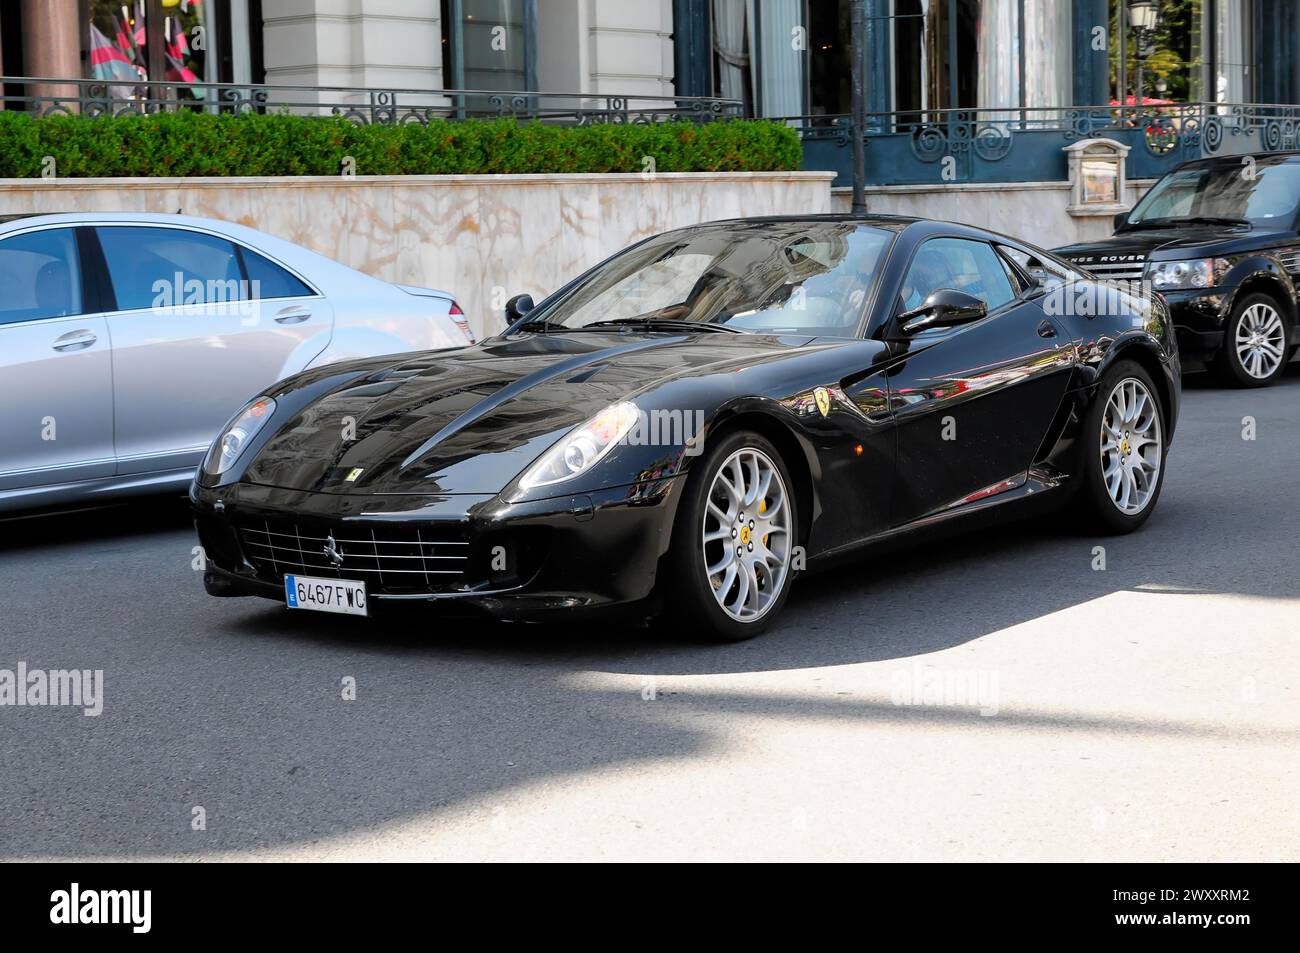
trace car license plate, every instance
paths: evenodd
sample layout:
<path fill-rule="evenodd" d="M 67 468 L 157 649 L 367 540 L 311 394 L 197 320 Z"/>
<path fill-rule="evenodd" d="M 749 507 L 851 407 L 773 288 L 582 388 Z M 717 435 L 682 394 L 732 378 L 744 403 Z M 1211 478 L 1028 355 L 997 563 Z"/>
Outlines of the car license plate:
<path fill-rule="evenodd" d="M 365 583 L 360 581 L 291 575 L 285 575 L 285 593 L 287 606 L 292 609 L 304 609 L 342 614 L 367 615 L 367 601 Z"/>

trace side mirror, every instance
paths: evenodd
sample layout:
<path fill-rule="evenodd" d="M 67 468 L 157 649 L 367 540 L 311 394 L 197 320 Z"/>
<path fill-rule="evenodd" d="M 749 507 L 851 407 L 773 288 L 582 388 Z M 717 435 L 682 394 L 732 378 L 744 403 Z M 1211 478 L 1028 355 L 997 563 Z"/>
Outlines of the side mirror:
<path fill-rule="evenodd" d="M 983 301 L 969 294 L 953 289 L 939 289 L 930 294 L 920 307 L 898 315 L 896 321 L 903 334 L 910 335 L 932 328 L 956 326 L 978 320 L 986 316 L 988 308 Z"/>
<path fill-rule="evenodd" d="M 1113 228 L 1116 232 L 1120 230 L 1127 224 L 1130 213 L 1127 211 L 1115 213 L 1113 220 Z"/>
<path fill-rule="evenodd" d="M 520 294 L 511 298 L 506 302 L 504 310 L 507 325 L 513 324 L 534 309 L 534 303 L 530 294 Z"/>

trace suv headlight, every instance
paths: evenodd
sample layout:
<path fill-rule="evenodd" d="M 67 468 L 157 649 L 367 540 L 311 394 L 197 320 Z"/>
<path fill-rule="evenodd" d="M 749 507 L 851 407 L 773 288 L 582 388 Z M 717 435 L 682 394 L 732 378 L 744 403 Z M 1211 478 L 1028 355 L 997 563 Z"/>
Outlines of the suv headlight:
<path fill-rule="evenodd" d="M 1148 266 L 1147 277 L 1153 288 L 1158 291 L 1205 288 L 1215 287 L 1220 284 L 1230 267 L 1230 263 L 1223 259 L 1212 259 L 1203 259 L 1154 262 Z"/>
<path fill-rule="evenodd" d="M 554 484 L 574 477 L 588 470 L 606 455 L 618 442 L 622 440 L 639 420 L 639 409 L 632 402 L 622 402 L 607 407 L 563 438 L 528 469 L 520 480 L 520 485 L 526 489 Z"/>
<path fill-rule="evenodd" d="M 206 474 L 218 477 L 231 467 L 273 414 L 277 403 L 272 398 L 260 397 L 249 403 L 230 421 L 210 449 L 204 462 L 203 469 Z"/>

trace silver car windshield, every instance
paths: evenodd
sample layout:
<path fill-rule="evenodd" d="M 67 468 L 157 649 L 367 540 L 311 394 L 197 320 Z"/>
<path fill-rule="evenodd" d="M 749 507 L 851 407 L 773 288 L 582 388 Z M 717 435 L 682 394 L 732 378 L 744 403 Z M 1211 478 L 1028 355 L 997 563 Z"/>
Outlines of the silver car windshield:
<path fill-rule="evenodd" d="M 544 321 L 548 326 L 575 329 L 610 324 L 686 322 L 722 326 L 730 330 L 770 333 L 852 334 L 857 328 L 886 253 L 896 234 L 893 229 L 846 222 L 709 225 L 658 237 L 621 254 L 551 305 L 529 314 L 529 321 Z"/>

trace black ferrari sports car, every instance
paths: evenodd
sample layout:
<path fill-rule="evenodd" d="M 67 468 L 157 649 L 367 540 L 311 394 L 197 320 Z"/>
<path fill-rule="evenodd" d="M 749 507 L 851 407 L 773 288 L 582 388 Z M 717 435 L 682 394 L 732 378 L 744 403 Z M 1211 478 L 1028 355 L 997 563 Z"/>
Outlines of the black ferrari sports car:
<path fill-rule="evenodd" d="M 1166 304 L 1101 283 L 1043 251 L 982 229 L 927 220 L 839 215 L 735 220 L 686 228 L 648 238 L 603 262 L 536 305 L 522 295 L 508 303 L 506 332 L 455 351 L 354 360 L 304 372 L 268 388 L 234 416 L 209 452 L 190 491 L 213 596 L 264 595 L 292 608 L 370 615 L 414 604 L 521 620 L 622 609 L 716 638 L 747 639 L 772 624 L 797 574 L 868 546 L 916 533 L 1010 518 L 1068 503 L 1095 532 L 1126 532 L 1143 524 L 1157 504 L 1178 413 L 1181 374 Z"/>

